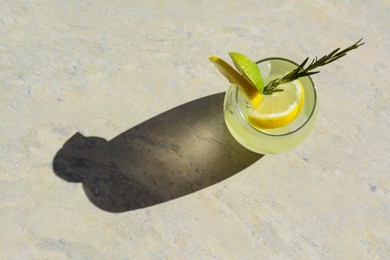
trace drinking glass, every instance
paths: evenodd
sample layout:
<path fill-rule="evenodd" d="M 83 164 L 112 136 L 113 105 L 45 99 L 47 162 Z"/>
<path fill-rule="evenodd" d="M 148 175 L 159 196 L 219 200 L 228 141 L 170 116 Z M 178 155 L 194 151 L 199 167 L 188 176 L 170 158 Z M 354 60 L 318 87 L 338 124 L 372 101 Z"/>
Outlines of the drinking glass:
<path fill-rule="evenodd" d="M 308 76 L 297 79 L 304 89 L 304 104 L 297 118 L 287 126 L 274 129 L 260 129 L 251 125 L 248 120 L 248 114 L 253 111 L 246 95 L 237 85 L 231 84 L 226 92 L 224 100 L 224 117 L 228 128 L 233 137 L 242 145 L 253 152 L 263 154 L 273 154 L 285 152 L 295 147 L 303 141 L 308 135 L 312 129 L 317 117 L 318 111 L 318 104 L 317 95 L 314 83 L 310 76 Z M 257 62 L 263 77 L 265 85 L 272 80 L 283 76 L 298 67 L 297 63 L 284 58 L 272 57 Z M 282 84 L 279 88 L 283 88 Z"/>

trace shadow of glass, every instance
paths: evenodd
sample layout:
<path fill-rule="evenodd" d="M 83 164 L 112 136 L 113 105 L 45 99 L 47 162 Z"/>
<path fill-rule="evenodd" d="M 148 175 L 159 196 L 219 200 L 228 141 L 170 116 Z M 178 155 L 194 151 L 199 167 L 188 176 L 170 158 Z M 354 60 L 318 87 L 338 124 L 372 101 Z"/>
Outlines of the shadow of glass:
<path fill-rule="evenodd" d="M 56 154 L 53 161 L 53 166 L 55 174 L 68 182 L 81 182 L 90 201 L 98 207 L 109 212 L 122 212 L 146 207 L 171 200 L 194 192 L 224 180 L 241 171 L 255 162 L 263 156 L 252 152 L 244 148 L 233 139 L 225 125 L 222 111 L 224 92 L 196 100 L 179 106 L 150 119 L 124 132 L 110 141 L 97 137 L 85 137 L 79 133 L 72 136 Z"/>

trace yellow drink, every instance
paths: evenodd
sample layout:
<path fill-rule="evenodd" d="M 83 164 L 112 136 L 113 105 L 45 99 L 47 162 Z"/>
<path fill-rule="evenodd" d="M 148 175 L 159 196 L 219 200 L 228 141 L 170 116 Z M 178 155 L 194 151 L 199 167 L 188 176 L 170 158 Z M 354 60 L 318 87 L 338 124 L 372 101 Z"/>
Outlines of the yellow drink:
<path fill-rule="evenodd" d="M 318 111 L 317 95 L 314 84 L 310 76 L 298 79 L 299 82 L 291 82 L 286 84 L 302 84 L 304 91 L 304 106 L 296 119 L 288 125 L 284 127 L 272 129 L 260 129 L 251 125 L 248 120 L 248 116 L 253 110 L 249 102 L 248 98 L 237 85 L 231 84 L 226 93 L 224 103 L 224 115 L 227 126 L 234 138 L 242 145 L 253 152 L 267 154 L 280 153 L 292 149 L 304 140 L 312 129 L 316 119 Z M 281 77 L 295 69 L 298 65 L 291 61 L 280 58 L 269 58 L 259 62 L 258 65 L 263 76 L 265 84 L 276 78 Z"/>

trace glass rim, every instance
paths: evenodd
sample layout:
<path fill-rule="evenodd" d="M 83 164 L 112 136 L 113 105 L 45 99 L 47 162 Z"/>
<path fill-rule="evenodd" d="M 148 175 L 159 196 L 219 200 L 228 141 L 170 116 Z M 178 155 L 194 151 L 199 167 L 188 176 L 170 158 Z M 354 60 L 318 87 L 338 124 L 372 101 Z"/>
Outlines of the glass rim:
<path fill-rule="evenodd" d="M 288 136 L 297 132 L 301 129 L 304 128 L 311 119 L 313 116 L 317 108 L 317 93 L 316 88 L 314 82 L 310 76 L 311 75 L 303 77 L 304 78 L 308 78 L 311 84 L 313 91 L 314 98 L 313 109 L 312 109 L 310 114 L 307 118 L 304 123 L 302 123 L 299 127 L 292 131 L 287 133 L 279 134 L 272 134 L 264 132 L 253 126 L 252 126 L 244 116 L 238 104 L 238 94 L 239 88 L 240 87 L 236 86 L 235 95 L 235 101 L 241 120 L 251 129 L 261 134 L 272 137 L 279 137 Z M 257 64 L 271 60 L 278 60 L 287 62 L 292 64 L 298 67 L 300 65 L 295 62 L 285 58 L 279 57 L 271 57 L 263 59 L 262 59 L 254 63 L 256 63 Z"/>

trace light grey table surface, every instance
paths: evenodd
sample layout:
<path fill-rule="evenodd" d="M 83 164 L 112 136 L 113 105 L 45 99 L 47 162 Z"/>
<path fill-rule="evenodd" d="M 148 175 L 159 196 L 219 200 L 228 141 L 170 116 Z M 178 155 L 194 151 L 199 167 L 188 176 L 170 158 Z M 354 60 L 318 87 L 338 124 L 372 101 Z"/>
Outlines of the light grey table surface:
<path fill-rule="evenodd" d="M 0 1 L 0 259 L 390 259 L 390 172 L 389 168 L 390 128 L 389 116 L 390 108 L 390 4 L 389 0 L 361 1 L 126 1 L 122 0 L 100 1 Z M 242 52 L 254 59 L 278 56 L 300 61 L 307 57 L 321 56 L 338 47 L 346 47 L 361 38 L 367 43 L 340 60 L 321 69 L 321 73 L 313 77 L 319 93 L 320 109 L 317 122 L 310 136 L 294 150 L 278 155 L 257 156 L 239 149 L 226 133 L 218 107 L 227 85 L 225 80 L 207 59 L 209 55 L 215 54 L 227 60 L 229 51 Z M 142 178 L 137 185 L 130 175 L 135 173 Z M 153 184 L 160 187 L 156 194 Z"/>

